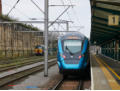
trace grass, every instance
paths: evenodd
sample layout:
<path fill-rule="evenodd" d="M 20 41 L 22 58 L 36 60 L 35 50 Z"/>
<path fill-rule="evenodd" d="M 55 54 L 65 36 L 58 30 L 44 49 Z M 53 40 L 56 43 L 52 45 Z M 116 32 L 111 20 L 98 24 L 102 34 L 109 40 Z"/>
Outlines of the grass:
<path fill-rule="evenodd" d="M 2 68 L 15 66 L 20 67 L 25 65 L 34 63 L 38 62 L 43 61 L 44 57 L 42 56 L 35 56 L 28 58 L 26 58 L 22 59 L 24 58 L 20 59 L 20 58 L 14 60 L 14 61 L 8 63 L 10 64 L 6 63 L 0 65 L 0 70 Z M 57 56 L 49 56 L 49 59 L 55 58 Z"/>
<path fill-rule="evenodd" d="M 0 18 L 1 20 L 5 21 L 14 22 L 19 20 L 17 19 L 13 19 L 13 18 L 6 15 L 1 15 Z M 41 31 L 36 27 L 34 27 L 30 25 L 19 23 L 20 24 L 16 24 L 18 25 L 31 30 L 36 31 Z M 41 32 L 42 34 L 43 36 L 43 32 Z"/>
<path fill-rule="evenodd" d="M 14 62 L 25 60 L 25 59 L 36 58 L 36 56 L 29 57 L 31 56 L 27 57 L 29 56 L 25 57 L 21 56 L 22 57 L 10 58 L 4 58 L 0 59 L 0 65 L 13 63 Z"/>

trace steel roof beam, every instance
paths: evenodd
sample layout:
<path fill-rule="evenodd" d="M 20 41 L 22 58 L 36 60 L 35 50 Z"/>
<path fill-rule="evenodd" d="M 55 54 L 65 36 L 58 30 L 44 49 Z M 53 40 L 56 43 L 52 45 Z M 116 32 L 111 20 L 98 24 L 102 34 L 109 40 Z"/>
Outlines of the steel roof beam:
<path fill-rule="evenodd" d="M 91 36 L 91 40 L 92 42 L 97 41 L 98 44 L 102 44 L 103 42 L 107 42 L 109 40 L 114 39 L 118 39 L 118 38 L 120 34 L 120 26 L 109 26 L 108 23 L 108 16 L 110 15 L 114 15 L 112 14 L 116 15 L 120 15 L 120 0 L 94 0 L 95 2 L 94 6 L 93 4 L 90 5 L 93 5 L 92 8 L 94 11 L 92 19 L 92 27 Z"/>
<path fill-rule="evenodd" d="M 98 24 L 94 24 L 93 23 L 92 28 L 96 28 L 101 29 L 102 32 L 111 33 L 118 34 L 119 33 L 120 35 L 120 30 L 112 28 L 106 27 L 108 26 L 103 26 Z"/>
<path fill-rule="evenodd" d="M 108 28 L 113 28 L 119 30 L 120 28 L 120 26 L 109 26 L 108 24 L 108 20 L 106 19 L 104 19 L 100 17 L 93 16 L 93 22 L 92 20 L 93 24 L 96 23 L 94 24 L 99 24 L 103 26 L 110 27 Z"/>
<path fill-rule="evenodd" d="M 104 35 L 99 33 L 95 31 L 91 34 L 95 35 L 94 34 L 101 37 L 98 38 L 103 37 L 111 37 L 111 35 Z M 112 34 L 112 36 L 113 36 L 113 35 Z"/>
<path fill-rule="evenodd" d="M 104 35 L 106 34 L 104 32 L 98 31 L 96 31 L 98 30 L 94 28 L 92 33 L 98 33 Z M 108 36 L 109 34 L 106 33 Z"/>
<path fill-rule="evenodd" d="M 120 8 L 119 10 L 120 6 L 111 5 L 100 3 L 96 3 L 96 7 L 98 7 L 110 10 L 116 11 L 120 11 Z"/>
<path fill-rule="evenodd" d="M 99 37 L 100 39 L 101 37 L 102 36 L 106 37 L 110 37 L 112 36 L 109 34 L 107 34 L 96 31 L 93 31 L 92 34 L 96 34 L 101 36 Z M 114 36 L 116 35 L 111 35 L 113 36 Z"/>
<path fill-rule="evenodd" d="M 96 3 L 101 3 L 114 5 L 120 6 L 120 0 L 96 0 Z"/>
<path fill-rule="evenodd" d="M 97 12 L 98 10 L 101 11 L 108 13 L 112 13 L 109 15 L 115 14 L 120 15 L 120 10 L 119 9 L 115 10 L 110 9 L 101 7 L 94 7 L 94 8 Z M 118 8 L 120 8 L 119 6 Z M 111 5 L 111 7 L 112 7 L 112 6 Z"/>
<path fill-rule="evenodd" d="M 107 19 L 101 18 L 103 17 L 93 16 L 93 21 L 91 22 L 95 21 L 99 22 L 103 24 L 107 24 L 105 25 L 109 24 L 107 23 Z"/>
<path fill-rule="evenodd" d="M 108 19 L 108 15 L 112 15 L 114 13 L 107 12 L 103 10 L 99 10 L 98 8 L 95 8 L 94 16 L 101 17 L 104 19 Z"/>
<path fill-rule="evenodd" d="M 116 14 L 114 15 L 119 15 L 120 16 L 120 12 L 117 12 L 106 9 L 102 8 L 98 8 L 96 7 L 94 11 L 94 15 L 93 17 L 95 17 L 95 16 L 98 17 L 99 17 L 108 21 L 108 16 L 111 15 Z M 119 19 L 120 22 L 120 17 Z"/>
<path fill-rule="evenodd" d="M 102 37 L 104 38 L 100 38 L 96 36 L 94 36 L 96 37 L 90 40 L 93 41 L 100 41 L 104 42 L 110 40 L 112 39 L 109 37 L 106 38 Z"/>
<path fill-rule="evenodd" d="M 107 32 L 103 30 L 96 27 L 95 27 L 91 30 L 96 31 L 106 34 L 112 34 L 117 35 L 115 33 Z"/>
<path fill-rule="evenodd" d="M 104 41 L 104 43 L 107 42 L 111 40 L 115 40 L 119 38 L 120 36 L 107 37 L 101 37 L 100 39 L 98 35 L 90 35 L 94 37 L 91 38 L 91 41 L 97 41 L 99 39 L 100 40 L 104 39 L 103 40 L 102 44 L 100 43 L 99 43 L 101 46 L 103 43 Z"/>
<path fill-rule="evenodd" d="M 100 28 L 96 26 L 95 25 L 92 29 L 92 31 L 97 31 L 102 32 L 106 34 L 106 33 L 111 34 L 117 35 L 119 33 L 112 32 L 103 28 Z"/>

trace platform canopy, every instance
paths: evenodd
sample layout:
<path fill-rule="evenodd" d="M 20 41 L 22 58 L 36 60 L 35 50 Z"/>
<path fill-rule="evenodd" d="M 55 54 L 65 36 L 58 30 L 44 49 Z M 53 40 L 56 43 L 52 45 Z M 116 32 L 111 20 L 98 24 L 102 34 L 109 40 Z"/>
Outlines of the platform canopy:
<path fill-rule="evenodd" d="M 89 0 L 91 1 L 92 15 L 92 23 L 91 38 L 91 42 L 92 44 L 96 44 L 100 45 L 108 41 L 113 40 L 120 40 L 120 0 Z"/>

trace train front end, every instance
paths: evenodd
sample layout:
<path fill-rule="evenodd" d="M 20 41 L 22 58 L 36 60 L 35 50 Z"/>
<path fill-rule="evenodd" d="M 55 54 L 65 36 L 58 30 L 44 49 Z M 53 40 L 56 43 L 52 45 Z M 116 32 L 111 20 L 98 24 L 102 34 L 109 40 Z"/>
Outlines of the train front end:
<path fill-rule="evenodd" d="M 60 72 L 61 73 L 71 72 L 72 73 L 73 71 L 77 72 L 75 71 L 80 71 L 85 69 L 88 63 L 87 60 L 87 58 L 88 54 L 87 56 L 88 43 L 88 39 L 83 36 L 84 35 L 76 34 L 72 34 L 64 36 L 58 40 L 58 64 Z"/>

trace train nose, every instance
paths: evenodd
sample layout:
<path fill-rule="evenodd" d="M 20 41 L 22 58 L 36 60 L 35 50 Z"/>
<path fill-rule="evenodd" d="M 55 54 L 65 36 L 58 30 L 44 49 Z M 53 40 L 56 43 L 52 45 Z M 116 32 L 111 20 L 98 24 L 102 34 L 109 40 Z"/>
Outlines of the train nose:
<path fill-rule="evenodd" d="M 70 58 L 71 58 L 75 57 L 71 55 Z"/>
<path fill-rule="evenodd" d="M 79 64 L 80 60 L 78 59 L 66 59 L 64 60 L 65 64 Z"/>
<path fill-rule="evenodd" d="M 39 50 L 37 50 L 37 53 L 39 53 Z"/>

